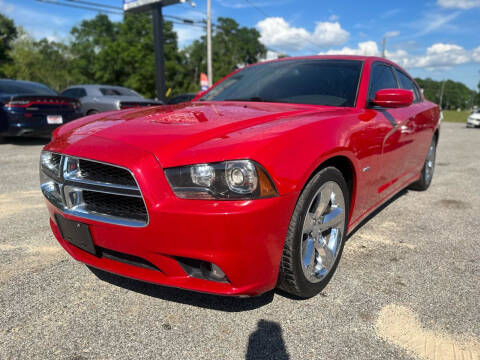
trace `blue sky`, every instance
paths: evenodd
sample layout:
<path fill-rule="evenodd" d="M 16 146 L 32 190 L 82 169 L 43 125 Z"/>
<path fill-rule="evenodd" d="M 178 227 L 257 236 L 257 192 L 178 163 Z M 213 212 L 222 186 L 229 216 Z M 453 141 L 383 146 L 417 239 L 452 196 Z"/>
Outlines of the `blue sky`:
<path fill-rule="evenodd" d="M 407 0 L 392 2 L 374 0 L 364 1 L 345 0 L 336 2 L 320 0 L 212 0 L 214 22 L 218 16 L 231 17 L 242 25 L 257 28 L 262 35 L 261 40 L 270 50 L 268 56 L 275 57 L 277 52 L 293 55 L 332 53 L 379 55 L 383 36 L 387 36 L 387 56 L 406 68 L 413 76 L 430 77 L 439 80 L 447 78 L 463 82 L 475 90 L 480 77 L 480 0 L 441 0 L 413 1 Z M 52 5 L 32 0 L 0 0 L 0 11 L 12 18 L 36 38 L 47 37 L 51 39 L 68 41 L 70 28 L 83 20 L 96 16 L 95 12 Z M 205 17 L 206 0 L 196 0 L 196 8 L 186 4 L 170 6 L 164 9 L 164 14 L 182 16 L 198 20 Z M 175 25 L 181 46 L 187 45 L 201 34 L 202 29 L 181 25 Z M 113 6 L 121 6 L 122 0 L 89 0 Z M 110 14 L 112 20 L 121 20 L 121 15 Z"/>

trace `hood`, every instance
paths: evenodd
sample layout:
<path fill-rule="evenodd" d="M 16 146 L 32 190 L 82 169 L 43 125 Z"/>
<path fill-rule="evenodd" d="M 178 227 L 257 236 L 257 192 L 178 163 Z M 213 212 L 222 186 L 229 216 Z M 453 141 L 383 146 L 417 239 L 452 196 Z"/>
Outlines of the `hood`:
<path fill-rule="evenodd" d="M 345 108 L 326 107 L 302 105 L 262 103 L 219 102 L 196 102 L 169 106 L 160 106 L 99 114 L 84 118 L 65 125 L 56 133 L 56 137 L 70 138 L 69 144 L 76 138 L 84 138 L 88 136 L 94 136 L 125 143 L 150 152 L 154 154 L 163 166 L 172 166 L 172 159 L 178 154 L 186 150 L 215 139 L 221 140 L 229 138 L 229 134 L 255 127 L 262 137 L 262 126 L 258 125 L 270 123 L 283 119 L 310 113 L 327 113 L 345 111 Z"/>

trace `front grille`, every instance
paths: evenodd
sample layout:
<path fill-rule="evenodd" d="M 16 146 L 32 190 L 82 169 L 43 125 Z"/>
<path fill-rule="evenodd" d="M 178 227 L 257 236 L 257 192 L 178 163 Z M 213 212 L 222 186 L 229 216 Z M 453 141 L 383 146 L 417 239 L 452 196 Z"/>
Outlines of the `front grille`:
<path fill-rule="evenodd" d="M 110 184 L 115 184 L 129 186 L 136 186 L 135 180 L 129 171 L 125 169 L 101 163 L 86 160 L 82 159 L 79 159 L 79 178 L 92 181 Z"/>
<path fill-rule="evenodd" d="M 147 212 L 143 202 L 142 198 L 118 195 L 116 194 L 105 193 L 83 190 L 83 198 L 87 211 L 102 214 L 109 214 L 116 217 L 125 218 L 130 218 L 147 222 Z"/>
<path fill-rule="evenodd" d="M 51 162 L 57 164 L 60 170 L 60 178 L 52 178 L 46 170 L 42 167 L 43 174 L 42 179 L 42 190 L 47 199 L 58 199 L 53 204 L 65 213 L 92 220 L 126 226 L 142 227 L 148 223 L 148 213 L 140 190 L 133 175 L 128 169 L 117 166 L 79 158 L 52 153 Z"/>

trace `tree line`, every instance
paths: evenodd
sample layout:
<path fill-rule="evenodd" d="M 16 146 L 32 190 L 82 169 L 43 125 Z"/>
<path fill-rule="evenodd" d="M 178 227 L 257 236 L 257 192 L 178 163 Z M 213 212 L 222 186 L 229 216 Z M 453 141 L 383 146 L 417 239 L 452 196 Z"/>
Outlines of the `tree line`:
<path fill-rule="evenodd" d="M 459 109 L 464 110 L 469 110 L 475 105 L 480 105 L 480 94 L 472 90 L 462 83 L 450 80 L 446 80 L 443 86 L 443 97 L 442 94 L 442 81 L 436 81 L 429 78 L 425 79 L 416 78 L 418 85 L 423 89 L 425 98 L 438 104 L 442 103 L 442 109 L 449 110 L 455 110 Z M 478 87 L 480 92 L 480 81 Z"/>
<path fill-rule="evenodd" d="M 58 42 L 45 39 L 37 40 L 4 15 L 0 14 L 0 77 L 41 82 L 58 91 L 75 84 L 105 84 L 125 86 L 133 89 L 147 97 L 154 98 L 156 94 L 154 74 L 155 66 L 152 18 L 147 14 L 127 14 L 121 22 L 111 21 L 108 16 L 100 14 L 90 20 L 85 20 L 71 29 L 69 42 Z M 255 63 L 266 56 L 266 47 L 259 41 L 260 35 L 256 29 L 243 27 L 231 18 L 218 18 L 213 37 L 213 58 L 214 82 L 227 75 L 241 65 Z M 167 89 L 171 89 L 171 96 L 187 92 L 195 92 L 200 90 L 199 78 L 202 72 L 207 73 L 206 54 L 206 38 L 203 36 L 184 49 L 179 49 L 177 35 L 171 22 L 165 21 L 164 30 L 165 73 Z"/>
<path fill-rule="evenodd" d="M 154 77 L 155 67 L 152 20 L 149 14 L 126 14 L 121 22 L 111 21 L 108 16 L 100 14 L 92 19 L 83 21 L 71 29 L 69 42 L 58 42 L 45 39 L 37 40 L 20 27 L 16 26 L 12 20 L 0 13 L 0 77 L 41 82 L 58 91 L 75 84 L 91 84 L 96 83 L 125 86 L 133 89 L 147 97 L 154 98 L 156 94 Z M 214 83 L 240 66 L 255 63 L 266 56 L 267 49 L 260 41 L 260 34 L 256 29 L 241 26 L 232 18 L 218 18 L 213 37 L 213 59 Z M 186 48 L 180 49 L 178 45 L 178 39 L 172 23 L 167 21 L 164 26 L 166 84 L 172 96 L 183 93 L 200 91 L 199 81 L 200 73 L 207 73 L 206 54 L 206 39 L 204 35 Z M 480 95 L 462 83 L 446 80 L 444 87 L 442 105 L 444 109 L 466 109 L 480 104 Z M 423 89 L 426 98 L 436 103 L 440 102 L 442 83 L 431 79 L 415 79 Z"/>

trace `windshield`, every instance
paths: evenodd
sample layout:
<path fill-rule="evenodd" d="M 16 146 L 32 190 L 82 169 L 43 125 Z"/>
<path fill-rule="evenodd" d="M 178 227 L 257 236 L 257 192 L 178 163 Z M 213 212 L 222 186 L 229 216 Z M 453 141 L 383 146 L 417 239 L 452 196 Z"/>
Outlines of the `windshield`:
<path fill-rule="evenodd" d="M 27 83 L 12 81 L 0 81 L 0 94 L 19 95 L 57 95 L 57 93 L 51 89 L 44 85 L 36 83 Z"/>
<path fill-rule="evenodd" d="M 140 97 L 140 95 L 134 91 L 126 88 L 117 87 L 113 88 L 109 88 L 105 87 L 104 88 L 100 88 L 100 92 L 105 96 L 131 96 Z"/>
<path fill-rule="evenodd" d="M 246 68 L 231 76 L 215 87 L 200 99 L 200 101 L 259 101 L 318 105 L 351 107 L 355 106 L 356 97 L 362 65 L 362 61 L 352 60 L 286 60 L 282 61 L 260 64 Z"/>

